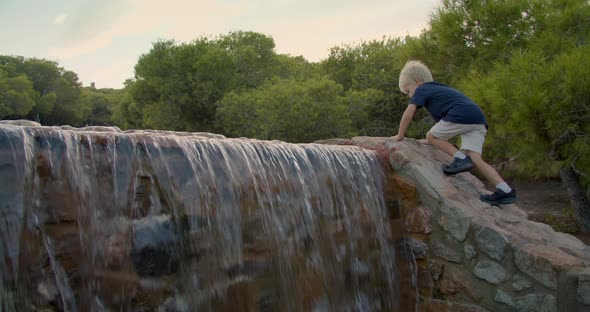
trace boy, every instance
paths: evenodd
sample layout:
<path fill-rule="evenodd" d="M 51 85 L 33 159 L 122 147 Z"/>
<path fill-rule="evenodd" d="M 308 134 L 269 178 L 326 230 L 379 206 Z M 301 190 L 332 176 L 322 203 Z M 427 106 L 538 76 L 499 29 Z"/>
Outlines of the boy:
<path fill-rule="evenodd" d="M 479 196 L 481 200 L 492 205 L 510 204 L 516 202 L 516 192 L 500 176 L 497 171 L 482 159 L 482 151 L 487 129 L 486 120 L 480 108 L 470 99 L 458 91 L 446 85 L 433 81 L 431 72 L 424 64 L 418 61 L 408 61 L 400 73 L 399 86 L 402 92 L 409 95 L 410 102 L 401 119 L 398 134 L 391 138 L 400 141 L 404 139 L 406 131 L 417 109 L 424 107 L 437 123 L 428 131 L 426 140 L 421 141 L 435 146 L 455 158 L 451 164 L 443 165 L 444 174 L 452 175 L 470 170 L 475 167 L 480 171 L 489 182 L 497 187 L 493 194 Z M 459 135 L 461 136 L 461 151 L 447 140 Z"/>

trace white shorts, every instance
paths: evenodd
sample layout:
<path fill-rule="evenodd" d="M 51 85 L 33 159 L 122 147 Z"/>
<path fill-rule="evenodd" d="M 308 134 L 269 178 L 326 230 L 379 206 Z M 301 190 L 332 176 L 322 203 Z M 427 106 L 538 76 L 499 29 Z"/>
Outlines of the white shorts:
<path fill-rule="evenodd" d="M 486 126 L 482 124 L 460 124 L 441 120 L 430 129 L 430 133 L 436 138 L 444 140 L 448 140 L 459 135 L 461 139 L 461 149 L 473 151 L 482 154 L 485 138 L 487 131 Z"/>

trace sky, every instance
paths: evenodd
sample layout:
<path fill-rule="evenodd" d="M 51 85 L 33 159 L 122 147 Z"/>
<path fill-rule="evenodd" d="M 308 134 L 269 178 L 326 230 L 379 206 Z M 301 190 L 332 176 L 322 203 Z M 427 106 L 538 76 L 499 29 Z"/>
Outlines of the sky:
<path fill-rule="evenodd" d="M 415 36 L 428 26 L 429 19 L 439 5 L 441 0 L 219 0 L 21 0 L 0 0 L 0 55 L 13 55 L 57 61 L 60 67 L 75 72 L 84 86 L 89 86 L 93 81 L 97 88 L 122 88 L 125 80 L 133 78 L 134 72 L 133 68 L 140 56 L 149 52 L 154 42 L 163 39 L 173 39 L 178 42 L 189 42 L 204 37 L 216 37 L 234 31 L 252 31 L 264 34 L 274 39 L 276 53 L 303 57 L 309 61 L 316 62 L 328 57 L 330 48 L 343 45 L 354 45 L 367 41 L 389 37 Z"/>

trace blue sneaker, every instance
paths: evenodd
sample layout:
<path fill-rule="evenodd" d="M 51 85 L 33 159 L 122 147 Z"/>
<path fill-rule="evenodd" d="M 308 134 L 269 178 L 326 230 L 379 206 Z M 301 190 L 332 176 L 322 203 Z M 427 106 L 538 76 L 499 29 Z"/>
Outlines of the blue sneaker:
<path fill-rule="evenodd" d="M 471 156 L 466 156 L 466 158 L 465 159 L 455 158 L 454 159 L 452 163 L 447 165 L 446 164 L 442 166 L 442 169 L 445 174 L 450 175 L 458 174 L 459 173 L 468 171 L 474 168 L 475 166 L 470 157 Z"/>
<path fill-rule="evenodd" d="M 497 188 L 494 193 L 480 196 L 480 200 L 489 204 L 497 206 L 498 205 L 511 204 L 516 202 L 517 200 L 516 196 L 516 192 L 513 188 L 508 194 L 500 189 Z"/>

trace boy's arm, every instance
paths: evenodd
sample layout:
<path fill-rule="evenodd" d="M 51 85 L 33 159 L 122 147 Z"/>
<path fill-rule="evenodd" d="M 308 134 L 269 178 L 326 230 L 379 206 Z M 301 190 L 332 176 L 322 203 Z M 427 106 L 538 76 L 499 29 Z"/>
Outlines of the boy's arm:
<path fill-rule="evenodd" d="M 417 105 L 413 104 L 409 104 L 403 114 L 400 122 L 398 134 L 392 137 L 392 138 L 397 140 L 400 141 L 404 139 L 405 137 L 405 133 L 412 120 L 414 115 L 417 108 Z"/>

